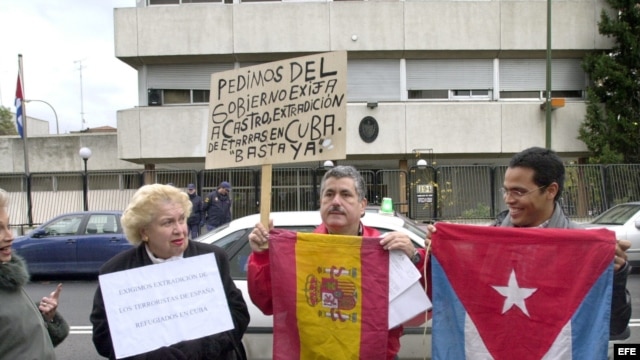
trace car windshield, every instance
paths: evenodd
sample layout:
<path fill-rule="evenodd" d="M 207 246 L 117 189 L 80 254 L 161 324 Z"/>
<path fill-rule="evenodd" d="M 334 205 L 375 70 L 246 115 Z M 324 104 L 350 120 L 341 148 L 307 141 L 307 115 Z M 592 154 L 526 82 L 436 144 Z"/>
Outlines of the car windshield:
<path fill-rule="evenodd" d="M 592 221 L 592 224 L 607 225 L 623 225 L 627 221 L 635 214 L 640 210 L 640 204 L 625 204 L 616 206 L 608 210 L 602 214 Z"/>
<path fill-rule="evenodd" d="M 408 221 L 405 219 L 404 225 L 403 227 L 416 234 L 422 238 L 422 239 L 426 239 L 427 234 L 425 230 L 417 225 L 413 222 L 412 221 Z"/>
<path fill-rule="evenodd" d="M 421 227 L 413 220 L 409 218 L 398 212 L 394 211 L 394 216 L 401 218 L 404 222 L 403 227 L 416 234 L 422 238 L 426 240 L 426 228 Z M 365 210 L 366 212 L 371 213 L 380 213 L 380 207 L 375 205 L 368 205 Z"/>
<path fill-rule="evenodd" d="M 72 214 L 60 218 L 51 222 L 43 227 L 46 235 L 51 236 L 56 236 L 71 235 L 76 234 L 81 223 L 83 219 L 83 214 Z"/>
<path fill-rule="evenodd" d="M 201 235 L 195 239 L 193 240 L 200 242 L 208 242 L 205 240 L 211 237 L 217 233 L 222 231 L 228 228 L 230 223 L 226 223 L 213 229 L 205 234 Z"/>

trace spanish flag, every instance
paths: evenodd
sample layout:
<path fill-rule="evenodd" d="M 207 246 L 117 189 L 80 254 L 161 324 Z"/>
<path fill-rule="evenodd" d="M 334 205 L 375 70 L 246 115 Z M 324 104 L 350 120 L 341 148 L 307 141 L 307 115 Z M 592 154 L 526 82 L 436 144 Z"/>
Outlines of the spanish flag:
<path fill-rule="evenodd" d="M 335 359 L 385 359 L 387 354 L 389 287 L 389 255 L 379 244 L 379 238 L 302 233 L 276 229 L 270 232 L 270 256 L 274 314 L 274 359 L 302 359 L 306 360 Z"/>

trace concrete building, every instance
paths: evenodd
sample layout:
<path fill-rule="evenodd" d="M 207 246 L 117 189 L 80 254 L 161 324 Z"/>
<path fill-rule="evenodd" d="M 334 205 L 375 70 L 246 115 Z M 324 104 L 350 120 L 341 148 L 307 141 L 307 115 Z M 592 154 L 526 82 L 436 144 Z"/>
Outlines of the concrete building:
<path fill-rule="evenodd" d="M 36 136 L 43 136 L 49 134 L 49 125 L 48 121 L 28 116 L 27 115 L 27 137 Z M 15 113 L 11 113 L 12 119 L 11 118 L 12 123 L 16 124 L 16 117 Z"/>
<path fill-rule="evenodd" d="M 49 121 L 27 116 L 27 138 L 26 143 L 19 135 L 7 136 L 0 136 L 0 168 L 4 174 L 25 172 L 25 143 L 27 147 L 29 173 L 40 173 L 62 171 L 83 171 L 83 160 L 79 155 L 79 151 L 83 146 L 92 149 L 92 156 L 89 163 L 91 170 L 128 170 L 143 169 L 142 165 L 120 160 L 117 153 L 117 135 L 115 127 L 104 126 L 61 135 L 50 135 Z M 15 113 L 11 113 L 13 123 L 15 123 Z"/>
<path fill-rule="evenodd" d="M 419 157 L 416 153 L 432 152 L 439 163 L 464 163 L 503 164 L 512 154 L 530 146 L 546 146 L 546 118 L 541 106 L 545 99 L 547 0 L 411 1 L 232 1 L 138 0 L 136 7 L 115 9 L 115 56 L 138 71 L 138 107 L 118 110 L 117 157 L 153 169 L 161 164 L 173 164 L 195 169 L 204 167 L 210 80 L 210 73 L 316 53 L 345 50 L 348 54 L 347 162 L 370 168 L 400 168 L 414 165 Z M 552 2 L 552 97 L 564 99 L 564 106 L 553 111 L 551 119 L 551 147 L 566 158 L 586 156 L 586 146 L 576 137 L 586 110 L 585 95 L 588 79 L 581 67 L 581 59 L 587 52 L 609 48 L 612 42 L 598 33 L 597 23 L 605 3 L 601 0 L 558 0 Z M 379 127 L 379 136 L 373 142 L 365 142 L 357 129 L 365 117 L 374 117 Z"/>
<path fill-rule="evenodd" d="M 19 173 L 25 173 L 25 143 L 27 147 L 29 173 L 40 173 L 62 171 L 83 171 L 83 161 L 78 154 L 81 147 L 89 147 L 93 152 L 89 165 L 91 170 L 138 169 L 144 168 L 140 165 L 125 161 L 119 160 L 117 152 L 117 136 L 115 128 L 107 127 L 86 130 L 71 134 L 51 135 L 49 131 L 49 122 L 28 116 L 27 121 L 27 138 L 26 143 L 19 135 L 7 136 L 0 136 L 0 167 L 2 174 Z M 12 112 L 13 122 L 15 122 L 15 114 Z"/>
<path fill-rule="evenodd" d="M 29 172 L 34 173 L 69 171 L 83 171 L 84 167 L 83 159 L 79 155 L 79 151 L 83 146 L 92 149 L 92 155 L 88 162 L 89 171 L 106 170 L 141 170 L 144 166 L 130 162 L 119 160 L 117 152 L 117 133 L 79 133 L 59 135 L 30 135 L 27 139 Z M 22 138 L 15 136 L 0 136 L 0 168 L 3 174 L 12 173 L 24 174 L 25 170 L 24 153 L 25 144 Z"/>

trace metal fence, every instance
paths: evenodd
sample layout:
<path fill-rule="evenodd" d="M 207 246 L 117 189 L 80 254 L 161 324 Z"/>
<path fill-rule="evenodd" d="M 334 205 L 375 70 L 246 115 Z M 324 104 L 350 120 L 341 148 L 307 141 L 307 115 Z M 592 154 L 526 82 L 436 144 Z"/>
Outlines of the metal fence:
<path fill-rule="evenodd" d="M 379 204 L 384 197 L 392 198 L 396 210 L 418 221 L 427 222 L 442 220 L 458 222 L 487 222 L 506 207 L 498 190 L 502 186 L 506 166 L 468 166 L 413 167 L 406 170 L 382 170 L 360 169 L 367 185 L 366 194 L 370 204 Z M 166 170 L 146 171 L 104 171 L 87 173 L 87 202 L 89 210 L 124 210 L 135 190 L 147 183 L 170 183 L 179 188 L 184 188 L 191 183 L 196 184 L 198 194 L 205 195 L 216 188 L 221 181 L 228 181 L 232 183 L 233 218 L 260 212 L 260 171 L 249 168 L 233 168 L 235 169 L 170 171 Z M 46 173 L 18 174 L 0 174 L 0 187 L 6 190 L 11 197 L 10 218 L 12 226 L 28 226 L 42 223 L 55 216 L 67 212 L 84 210 L 83 172 Z M 567 165 L 562 205 L 567 214 L 579 221 L 589 220 L 615 204 L 640 200 L 640 164 L 627 165 Z M 318 209 L 321 178 L 326 170 L 322 168 L 274 168 L 272 174 L 271 211 L 297 211 Z"/>

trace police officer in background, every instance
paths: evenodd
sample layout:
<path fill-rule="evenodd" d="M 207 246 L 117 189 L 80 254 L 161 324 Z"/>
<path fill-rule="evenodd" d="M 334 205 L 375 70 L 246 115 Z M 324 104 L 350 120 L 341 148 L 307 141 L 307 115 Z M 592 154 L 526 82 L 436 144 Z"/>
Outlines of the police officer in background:
<path fill-rule="evenodd" d="M 187 191 L 190 200 L 192 204 L 192 210 L 190 215 L 187 221 L 188 229 L 191 239 L 197 238 L 200 234 L 200 230 L 204 223 L 203 210 L 203 201 L 201 197 L 196 192 L 196 188 L 194 184 L 187 184 Z"/>
<path fill-rule="evenodd" d="M 203 214 L 206 214 L 206 225 L 207 231 L 209 231 L 232 220 L 231 208 L 232 206 L 232 201 L 229 195 L 231 188 L 230 182 L 224 181 L 220 183 L 217 189 L 208 194 L 204 201 L 203 210 Z"/>

